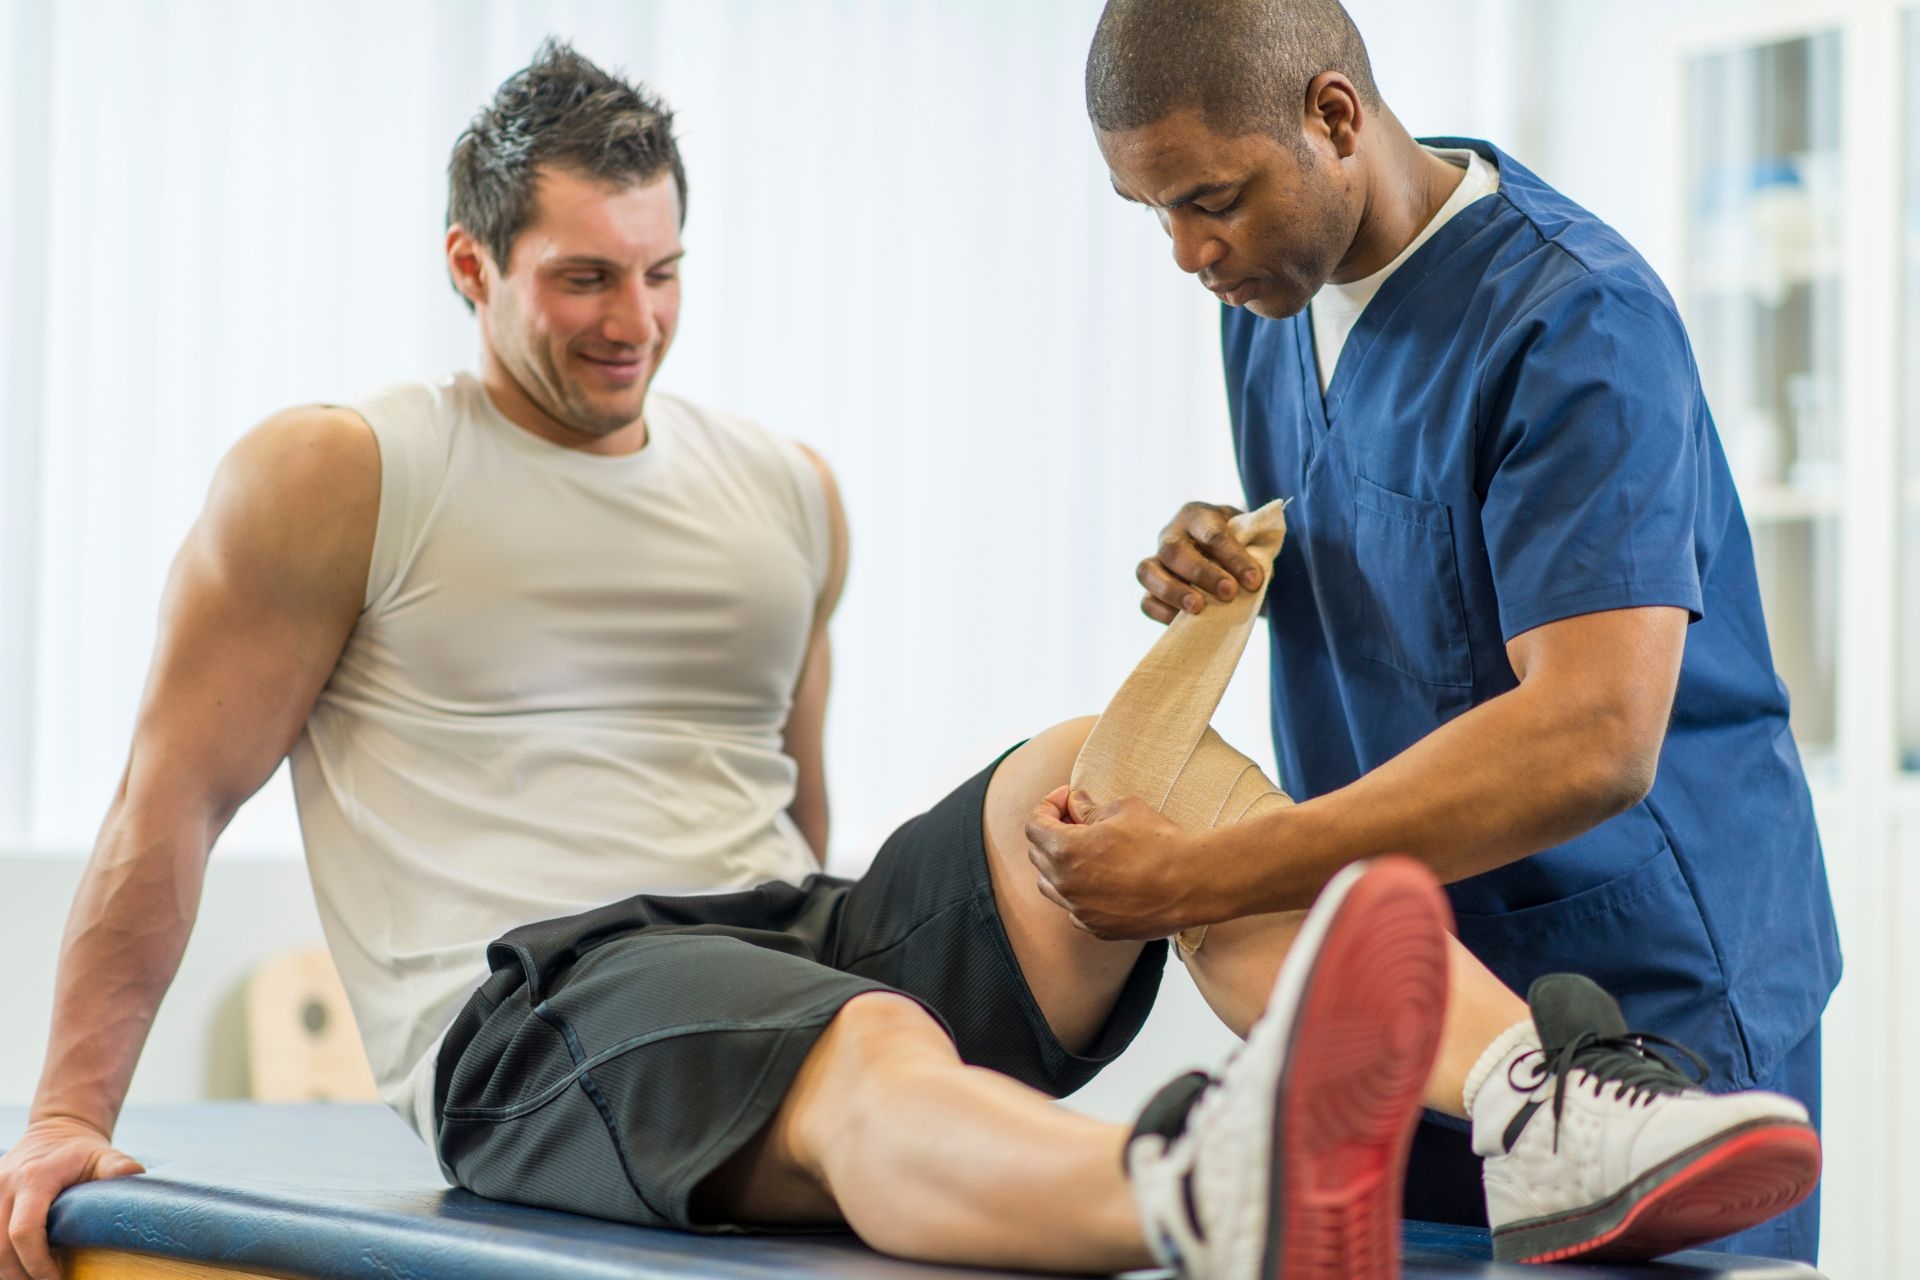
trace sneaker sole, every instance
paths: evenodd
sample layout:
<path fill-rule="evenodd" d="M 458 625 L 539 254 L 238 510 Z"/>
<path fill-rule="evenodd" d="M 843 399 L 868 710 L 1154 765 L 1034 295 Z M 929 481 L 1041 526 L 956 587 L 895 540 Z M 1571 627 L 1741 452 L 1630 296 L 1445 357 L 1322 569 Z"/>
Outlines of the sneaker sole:
<path fill-rule="evenodd" d="M 1327 911 L 1313 913 L 1295 945 L 1312 948 L 1288 1041 L 1290 1056 L 1279 1074 L 1269 1184 L 1274 1190 L 1261 1275 L 1274 1280 L 1391 1280 L 1399 1275 L 1402 1186 L 1407 1156 L 1441 1035 L 1447 991 L 1447 934 L 1451 909 L 1431 872 L 1409 858 L 1389 857 L 1350 867 L 1331 883 L 1322 898 L 1337 894 Z"/>
<path fill-rule="evenodd" d="M 1790 1121 L 1759 1120 L 1719 1135 L 1648 1172 L 1613 1197 L 1578 1215 L 1499 1231 L 1493 1238 L 1495 1260 L 1530 1262 L 1647 1260 L 1716 1240 L 1760 1224 L 1801 1202 L 1816 1185 L 1822 1168 L 1819 1138 L 1809 1126 Z"/>

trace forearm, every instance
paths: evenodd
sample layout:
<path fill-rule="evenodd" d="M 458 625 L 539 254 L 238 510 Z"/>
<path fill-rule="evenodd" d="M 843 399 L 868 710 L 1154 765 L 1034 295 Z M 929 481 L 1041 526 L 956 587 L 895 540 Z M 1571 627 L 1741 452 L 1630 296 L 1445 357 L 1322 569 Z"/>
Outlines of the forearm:
<path fill-rule="evenodd" d="M 788 813 L 814 853 L 817 863 L 824 868 L 826 862 L 829 831 L 829 811 L 824 779 L 816 773 L 812 778 L 803 773 L 793 803 L 789 806 Z"/>
<path fill-rule="evenodd" d="M 828 792 L 825 775 L 824 730 L 831 683 L 831 647 L 825 628 L 816 627 L 785 729 L 783 747 L 796 766 L 795 794 L 787 812 L 813 850 L 817 863 L 824 868 L 828 852 L 829 826 Z"/>
<path fill-rule="evenodd" d="M 60 954 L 48 1048 L 31 1118 L 66 1116 L 110 1135 L 157 1008 L 178 967 L 197 911 L 210 835 L 204 824 L 133 814 L 123 802 L 110 816 L 73 902 Z"/>
<path fill-rule="evenodd" d="M 1223 866 L 1232 868 L 1223 884 L 1233 916 L 1305 907 L 1338 869 L 1361 858 L 1387 853 L 1404 853 L 1425 863 L 1445 882 L 1480 874 L 1570 839 L 1638 802 L 1652 782 L 1652 760 L 1621 745 L 1624 736 L 1599 713 L 1568 706 L 1559 690 L 1522 686 L 1453 720 L 1346 787 L 1248 823 L 1214 832 Z"/>

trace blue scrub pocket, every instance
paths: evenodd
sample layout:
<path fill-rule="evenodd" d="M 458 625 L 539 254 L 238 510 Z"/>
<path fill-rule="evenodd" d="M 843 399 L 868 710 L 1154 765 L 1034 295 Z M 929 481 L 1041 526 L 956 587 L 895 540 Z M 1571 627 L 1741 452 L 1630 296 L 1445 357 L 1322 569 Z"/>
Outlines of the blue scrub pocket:
<path fill-rule="evenodd" d="M 1504 912 L 1478 914 L 1472 879 L 1451 887 L 1458 939 L 1507 985 L 1523 997 L 1533 979 L 1551 972 L 1578 972 L 1591 978 L 1620 1000 L 1631 1028 L 1670 1035 L 1704 1056 L 1712 1066 L 1711 1088 L 1751 1088 L 1755 1077 L 1745 1039 L 1730 1003 L 1723 968 L 1687 879 L 1665 838 L 1658 837 L 1654 851 L 1624 873 L 1558 900 Z"/>
<path fill-rule="evenodd" d="M 1357 650 L 1361 656 L 1431 685 L 1472 688 L 1473 665 L 1455 556 L 1451 514 L 1446 504 L 1402 495 L 1355 474 L 1354 547 L 1365 603 Z"/>

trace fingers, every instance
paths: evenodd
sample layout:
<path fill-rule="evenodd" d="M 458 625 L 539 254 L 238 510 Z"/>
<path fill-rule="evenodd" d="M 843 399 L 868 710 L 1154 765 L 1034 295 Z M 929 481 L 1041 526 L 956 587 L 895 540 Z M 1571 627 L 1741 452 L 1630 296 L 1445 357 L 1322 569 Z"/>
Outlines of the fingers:
<path fill-rule="evenodd" d="M 1072 909 L 1069 903 L 1051 883 L 1043 875 L 1036 877 L 1036 885 L 1041 895 L 1054 905 L 1062 909 L 1071 917 Z"/>
<path fill-rule="evenodd" d="M 1140 606 L 1143 613 L 1158 622 L 1168 625 L 1178 615 L 1178 611 L 1168 606 L 1150 595 L 1143 598 Z"/>
<path fill-rule="evenodd" d="M 1037 855 L 1050 855 L 1059 832 L 1067 826 L 1068 816 L 1051 804 L 1051 796 L 1031 813 L 1023 832 L 1028 842 L 1030 859 Z"/>
<path fill-rule="evenodd" d="M 1198 613 L 1204 606 L 1204 598 L 1194 584 L 1170 571 L 1164 560 L 1171 552 L 1164 543 L 1160 550 L 1160 557 L 1141 561 L 1136 570 L 1136 580 L 1148 592 L 1142 610 L 1164 622 L 1170 622 L 1179 612 Z M 1148 607 L 1149 603 L 1159 605 L 1158 612 Z"/>
<path fill-rule="evenodd" d="M 0 1239 L 0 1280 L 24 1280 L 26 1274 L 19 1262 L 13 1248 L 10 1238 Z M 0 1191 L 0 1223 L 11 1224 L 14 1198 Z"/>
<path fill-rule="evenodd" d="M 1240 590 L 1258 588 L 1263 571 L 1228 526 L 1234 509 L 1190 502 L 1162 532 L 1157 555 L 1139 563 L 1135 576 L 1147 593 L 1141 610 L 1158 621 L 1169 623 L 1178 612 L 1198 613 L 1204 606 L 1207 593 L 1223 601 L 1231 601 Z"/>
<path fill-rule="evenodd" d="M 1052 813 L 1051 806 L 1042 804 L 1031 817 L 1026 827 L 1029 860 L 1050 887 L 1061 875 L 1060 859 L 1070 853 L 1070 844 L 1078 832 L 1078 826 L 1069 815 Z"/>
<path fill-rule="evenodd" d="M 15 1276 L 30 1276 L 34 1280 L 61 1280 L 60 1273 L 48 1248 L 45 1231 L 46 1214 L 52 1199 L 52 1194 L 30 1186 L 16 1194 L 8 1218 L 8 1239 L 18 1270 L 11 1273 L 0 1267 L 0 1275 Z"/>
<path fill-rule="evenodd" d="M 0 1162 L 0 1263 L 0 1280 L 62 1280 L 45 1232 L 50 1206 L 65 1187 L 87 1180 L 125 1176 L 145 1172 L 139 1160 L 105 1144 L 102 1134 L 67 1121 L 52 1121 L 33 1127 Z"/>
<path fill-rule="evenodd" d="M 1226 515 L 1220 515 L 1218 522 L 1204 525 L 1194 535 L 1194 541 L 1213 563 L 1220 566 L 1242 586 L 1250 590 L 1258 587 L 1263 576 L 1260 566 L 1243 544 L 1232 532 Z M 1222 595 L 1223 600 L 1231 597 Z"/>
<path fill-rule="evenodd" d="M 109 1149 L 101 1154 L 97 1161 L 92 1175 L 92 1179 L 106 1179 L 137 1175 L 145 1172 L 144 1166 L 137 1160 L 123 1152 L 116 1149 Z"/>
<path fill-rule="evenodd" d="M 1063 911 L 1075 928 L 1085 933 L 1094 934 L 1094 930 L 1077 915 L 1072 904 L 1044 874 L 1036 877 L 1036 886 L 1041 896 Z"/>

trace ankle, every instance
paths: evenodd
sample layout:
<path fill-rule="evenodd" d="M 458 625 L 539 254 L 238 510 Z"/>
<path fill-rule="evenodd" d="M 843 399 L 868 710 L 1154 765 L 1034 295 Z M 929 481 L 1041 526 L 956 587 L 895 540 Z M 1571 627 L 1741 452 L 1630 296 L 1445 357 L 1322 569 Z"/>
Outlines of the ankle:
<path fill-rule="evenodd" d="M 1531 1020 L 1522 1020 L 1511 1025 L 1490 1041 L 1468 1073 L 1462 1095 L 1463 1115 L 1471 1121 L 1484 1087 L 1498 1073 L 1508 1070 L 1513 1059 L 1523 1053 L 1537 1050 L 1541 1045 Z"/>

